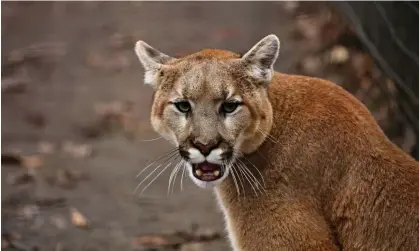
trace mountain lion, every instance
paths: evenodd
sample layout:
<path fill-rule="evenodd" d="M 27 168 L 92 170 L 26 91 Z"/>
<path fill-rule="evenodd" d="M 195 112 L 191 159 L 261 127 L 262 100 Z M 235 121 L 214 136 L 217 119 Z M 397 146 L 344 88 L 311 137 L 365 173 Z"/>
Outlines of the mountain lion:
<path fill-rule="evenodd" d="M 151 85 L 155 90 L 151 112 L 151 122 L 155 131 L 174 144 L 185 163 L 190 177 L 200 187 L 213 188 L 224 214 L 231 244 L 234 251 L 279 250 L 323 251 L 334 250 L 356 251 L 363 250 L 419 250 L 419 163 L 390 142 L 364 105 L 342 88 L 326 80 L 274 72 L 273 66 L 278 56 L 280 44 L 276 35 L 268 35 L 242 56 L 225 50 L 209 49 L 181 58 L 173 58 L 158 51 L 142 41 L 138 41 L 135 48 L 136 53 L 145 70 L 145 84 Z"/>

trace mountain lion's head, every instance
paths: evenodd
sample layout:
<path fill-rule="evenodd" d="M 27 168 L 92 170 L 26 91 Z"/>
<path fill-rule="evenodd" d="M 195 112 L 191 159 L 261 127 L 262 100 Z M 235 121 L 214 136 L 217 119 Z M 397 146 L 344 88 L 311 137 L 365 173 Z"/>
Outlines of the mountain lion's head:
<path fill-rule="evenodd" d="M 268 99 L 267 88 L 274 74 L 273 66 L 278 56 L 280 43 L 276 35 L 269 35 L 261 40 L 243 56 L 228 51 L 216 50 L 206 50 L 181 58 L 173 58 L 159 51 L 142 41 L 136 43 L 135 51 L 145 70 L 145 84 L 151 85 L 155 91 L 151 113 L 151 122 L 154 130 L 178 147 L 179 154 L 187 163 L 187 168 L 191 178 L 200 187 L 212 187 L 218 184 L 229 174 L 230 169 L 240 155 L 251 153 L 259 147 L 268 135 L 272 125 L 272 108 Z"/>

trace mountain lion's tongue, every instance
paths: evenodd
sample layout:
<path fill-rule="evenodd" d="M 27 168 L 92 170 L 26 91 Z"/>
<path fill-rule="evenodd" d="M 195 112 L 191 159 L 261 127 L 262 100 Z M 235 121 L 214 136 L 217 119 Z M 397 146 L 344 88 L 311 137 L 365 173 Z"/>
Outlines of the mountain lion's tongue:
<path fill-rule="evenodd" d="M 204 172 L 212 172 L 220 169 L 220 166 L 218 165 L 206 162 L 203 163 L 199 164 L 198 164 L 197 168 Z"/>
<path fill-rule="evenodd" d="M 219 179 L 222 175 L 222 173 L 221 166 L 214 164 L 206 162 L 198 164 L 197 164 L 194 169 L 194 175 L 199 179 L 205 181 L 213 181 Z"/>

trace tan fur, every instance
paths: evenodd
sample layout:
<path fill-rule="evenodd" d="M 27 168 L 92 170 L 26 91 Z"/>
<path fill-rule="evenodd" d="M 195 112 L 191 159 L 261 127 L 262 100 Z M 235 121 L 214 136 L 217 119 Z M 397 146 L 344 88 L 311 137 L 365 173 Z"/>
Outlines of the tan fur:
<path fill-rule="evenodd" d="M 221 98 L 226 90 L 240 94 L 244 99 L 245 112 L 238 119 L 241 125 L 219 132 L 228 141 L 234 142 L 238 136 L 243 139 L 240 149 L 246 156 L 239 158 L 261 185 L 254 187 L 241 174 L 240 196 L 231 174 L 215 189 L 226 218 L 227 226 L 232 244 L 236 251 L 273 250 L 310 250 L 314 251 L 341 250 L 349 251 L 368 250 L 419 250 L 419 163 L 390 142 L 367 109 L 350 94 L 340 87 L 325 80 L 275 72 L 272 81 L 265 87 L 255 83 L 235 61 L 239 56 L 232 52 L 216 50 L 206 50 L 180 59 L 174 59 L 166 64 L 155 95 L 151 118 L 154 128 L 163 135 L 172 135 L 177 142 L 185 141 L 197 128 L 182 127 L 166 109 L 168 99 L 175 92 L 187 93 L 188 97 L 204 104 L 210 104 L 212 100 Z M 195 124 L 200 126 L 202 140 L 211 140 L 217 127 L 215 123 L 204 124 L 210 108 L 203 106 L 202 115 Z M 262 184 L 267 192 L 261 192 Z"/>

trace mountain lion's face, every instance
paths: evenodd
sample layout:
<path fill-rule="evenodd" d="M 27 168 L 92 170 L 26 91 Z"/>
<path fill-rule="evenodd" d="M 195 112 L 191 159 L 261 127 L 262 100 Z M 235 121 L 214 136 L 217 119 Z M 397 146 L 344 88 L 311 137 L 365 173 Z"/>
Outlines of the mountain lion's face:
<path fill-rule="evenodd" d="M 200 187 L 213 187 L 225 179 L 235 164 L 241 165 L 235 162 L 240 155 L 252 152 L 259 147 L 269 132 L 272 122 L 272 109 L 267 94 L 267 85 L 271 80 L 273 73 L 272 66 L 278 56 L 279 42 L 276 36 L 271 35 L 264 38 L 242 57 L 230 52 L 217 50 L 207 50 L 179 59 L 172 58 L 160 52 L 141 41 L 137 42 L 136 52 L 145 69 L 145 83 L 153 86 L 155 90 L 151 115 L 152 126 L 158 133 L 177 146 L 180 155 L 186 161 L 189 174 L 193 181 Z"/>

